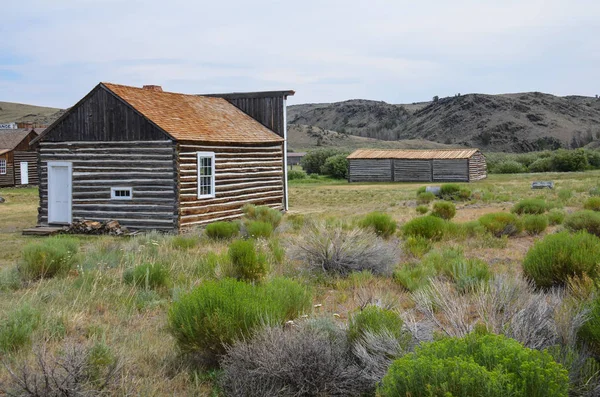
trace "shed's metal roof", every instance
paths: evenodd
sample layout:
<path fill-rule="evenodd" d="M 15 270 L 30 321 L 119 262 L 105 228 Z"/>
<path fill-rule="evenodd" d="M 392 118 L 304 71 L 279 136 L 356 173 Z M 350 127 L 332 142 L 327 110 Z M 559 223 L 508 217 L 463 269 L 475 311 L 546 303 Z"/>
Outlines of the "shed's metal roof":
<path fill-rule="evenodd" d="M 347 157 L 349 159 L 465 159 L 469 158 L 480 150 L 474 148 L 472 149 L 451 149 L 429 150 L 389 150 L 367 149 L 358 149 Z"/>

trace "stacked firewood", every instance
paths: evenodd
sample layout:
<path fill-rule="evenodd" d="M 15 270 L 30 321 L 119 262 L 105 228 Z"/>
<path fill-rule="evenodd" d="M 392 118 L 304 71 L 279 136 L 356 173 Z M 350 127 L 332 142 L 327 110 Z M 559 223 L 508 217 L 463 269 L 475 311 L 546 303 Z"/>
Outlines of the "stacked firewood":
<path fill-rule="evenodd" d="M 70 226 L 65 229 L 65 232 L 71 234 L 79 234 L 102 235 L 128 235 L 129 233 L 126 227 L 121 226 L 118 221 L 112 220 L 101 222 L 89 220 L 82 220 L 78 221 L 74 221 Z"/>

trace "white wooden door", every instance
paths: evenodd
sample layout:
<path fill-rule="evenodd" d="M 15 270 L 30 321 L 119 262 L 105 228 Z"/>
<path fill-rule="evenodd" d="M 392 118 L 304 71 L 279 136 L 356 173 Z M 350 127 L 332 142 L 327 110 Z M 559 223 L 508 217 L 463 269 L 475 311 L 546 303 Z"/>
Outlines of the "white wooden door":
<path fill-rule="evenodd" d="M 69 162 L 48 162 L 48 223 L 52 223 L 71 224 L 72 179 L 72 164 Z"/>
<path fill-rule="evenodd" d="M 27 185 L 29 184 L 28 171 L 28 162 L 20 162 L 20 171 L 21 185 Z"/>

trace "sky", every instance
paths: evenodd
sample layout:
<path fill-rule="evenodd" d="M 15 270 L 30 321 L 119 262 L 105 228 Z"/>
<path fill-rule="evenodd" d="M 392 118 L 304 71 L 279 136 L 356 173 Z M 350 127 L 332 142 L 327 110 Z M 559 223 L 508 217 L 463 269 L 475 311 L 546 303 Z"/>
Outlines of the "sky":
<path fill-rule="evenodd" d="M 289 104 L 339 101 L 358 98 L 400 103 L 427 101 L 436 95 L 442 97 L 476 92 L 492 94 L 531 91 L 538 91 L 561 95 L 600 95 L 600 1 L 596 0 L 350 0 L 254 1 L 234 0 L 206 1 L 152 0 L 0 0 L 0 100 L 61 108 L 72 106 L 101 81 L 137 86 L 148 84 L 162 85 L 163 90 L 190 94 L 294 89 L 297 94 L 289 99 Z"/>

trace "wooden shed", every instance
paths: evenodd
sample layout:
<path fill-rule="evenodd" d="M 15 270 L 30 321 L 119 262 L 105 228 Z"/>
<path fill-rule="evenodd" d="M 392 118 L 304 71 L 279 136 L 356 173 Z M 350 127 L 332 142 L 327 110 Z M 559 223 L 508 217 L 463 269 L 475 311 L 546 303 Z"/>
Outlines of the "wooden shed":
<path fill-rule="evenodd" d="M 37 170 L 37 154 L 36 150 L 30 147 L 30 144 L 38 135 L 35 129 L 29 128 L 27 129 L 6 129 L 0 130 L 0 187 L 37 185 L 38 181 Z"/>
<path fill-rule="evenodd" d="M 385 150 L 359 149 L 348 156 L 349 166 L 349 182 L 468 182 L 480 180 L 487 177 L 487 169 L 485 156 L 477 149 L 417 150 Z"/>
<path fill-rule="evenodd" d="M 115 219 L 130 229 L 153 229 L 171 231 L 239 217 L 245 204 L 265 205 L 282 210 L 287 209 L 287 191 L 285 157 L 285 98 L 294 91 L 281 91 L 265 93 L 224 94 L 220 96 L 202 96 L 163 92 L 159 86 L 132 87 L 102 82 L 39 136 L 40 199 L 38 225 L 68 224 L 75 220 L 86 219 L 101 221 Z M 238 97 L 255 99 L 252 110 L 263 109 L 258 117 L 253 117 L 231 102 Z"/>

